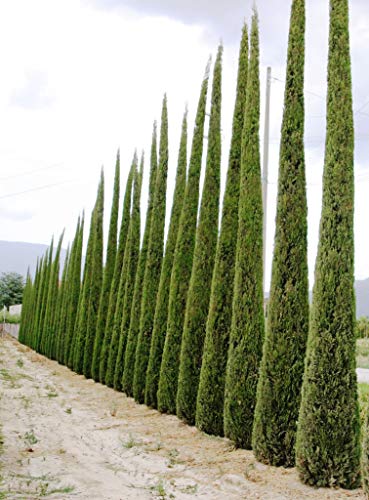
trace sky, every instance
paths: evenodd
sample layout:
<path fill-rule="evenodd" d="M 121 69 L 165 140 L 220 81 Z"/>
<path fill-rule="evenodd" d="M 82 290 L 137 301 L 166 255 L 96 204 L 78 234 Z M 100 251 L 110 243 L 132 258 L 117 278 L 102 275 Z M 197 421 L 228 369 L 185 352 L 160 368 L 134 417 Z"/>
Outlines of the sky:
<path fill-rule="evenodd" d="M 148 159 L 153 121 L 159 120 L 163 93 L 168 95 L 169 125 L 169 156 L 167 225 L 171 206 L 182 116 L 187 103 L 189 110 L 189 130 L 191 138 L 199 91 L 209 53 L 215 56 L 220 40 L 224 45 L 222 134 L 222 189 L 225 183 L 234 102 L 239 44 L 243 22 L 250 23 L 254 0 L 33 0 L 0 1 L 0 42 L 2 49 L 2 76 L 0 80 L 0 240 L 48 243 L 54 233 L 57 237 L 66 227 L 65 246 L 73 236 L 78 215 L 85 209 L 88 221 L 96 194 L 100 170 L 103 165 L 106 179 L 105 218 L 108 225 L 116 153 L 120 147 L 123 189 L 135 148 L 145 151 Z M 307 5 L 306 40 L 305 99 L 306 106 L 305 145 L 309 220 L 309 276 L 312 285 L 321 207 L 321 185 L 324 157 L 326 77 L 328 44 L 329 0 L 308 0 Z M 267 65 L 272 67 L 270 154 L 268 184 L 266 290 L 269 284 L 273 247 L 280 133 L 282 114 L 290 6 L 289 0 L 257 0 L 260 31 L 261 116 L 260 141 L 264 136 L 265 78 Z M 369 190 L 369 73 L 367 66 L 369 3 L 365 0 L 350 0 L 350 27 L 356 140 L 355 147 L 356 200 L 355 221 L 355 265 L 357 279 L 369 278 L 367 223 L 367 201 Z M 146 209 L 148 167 L 147 163 L 142 202 L 142 214 Z"/>

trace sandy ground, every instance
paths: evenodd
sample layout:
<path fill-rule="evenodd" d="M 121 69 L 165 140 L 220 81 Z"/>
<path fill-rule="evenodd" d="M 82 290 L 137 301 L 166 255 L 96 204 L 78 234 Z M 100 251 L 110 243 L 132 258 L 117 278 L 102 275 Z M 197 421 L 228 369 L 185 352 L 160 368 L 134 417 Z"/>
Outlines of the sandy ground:
<path fill-rule="evenodd" d="M 3 427 L 4 451 L 0 457 L 2 481 L 0 488 L 0 498 L 27 499 L 43 498 L 100 500 L 107 499 L 226 499 L 260 499 L 264 500 L 301 499 L 364 499 L 361 490 L 353 491 L 314 489 L 301 485 L 295 471 L 268 467 L 255 462 L 252 452 L 234 449 L 228 440 L 206 436 L 194 428 L 186 426 L 174 416 L 161 415 L 106 387 L 84 378 L 20 345 L 17 341 L 8 337 L 0 340 L 0 421 Z"/>

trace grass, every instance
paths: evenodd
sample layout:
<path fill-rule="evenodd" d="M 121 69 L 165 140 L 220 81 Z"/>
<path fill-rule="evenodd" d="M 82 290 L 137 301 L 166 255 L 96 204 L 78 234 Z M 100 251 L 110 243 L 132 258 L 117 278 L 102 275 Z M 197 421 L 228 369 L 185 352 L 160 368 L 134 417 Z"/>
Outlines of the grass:
<path fill-rule="evenodd" d="M 164 500 L 168 498 L 163 481 L 164 480 L 160 479 L 159 480 L 155 485 L 151 487 L 151 489 L 154 493 L 156 498 L 158 498 L 162 500 Z M 172 496 L 169 497 L 172 498 Z"/>
<path fill-rule="evenodd" d="M 26 445 L 31 446 L 37 443 L 38 441 L 37 437 L 35 435 L 33 430 L 31 428 L 31 430 L 25 433 L 24 438 L 23 438 Z"/>
<path fill-rule="evenodd" d="M 17 490 L 11 490 L 0 492 L 0 498 L 42 498 L 58 494 L 65 494 L 72 493 L 75 489 L 75 487 L 70 485 L 63 487 L 62 486 L 58 487 L 59 479 L 53 477 L 47 474 L 40 476 L 36 476 L 17 474 L 13 474 L 12 477 L 20 480 Z M 57 482 L 53 488 L 50 484 L 50 482 Z M 60 496 L 59 496 L 55 498 L 65 498 Z"/>
<path fill-rule="evenodd" d="M 21 316 L 19 315 L 12 315 L 8 312 L 6 312 L 5 317 L 5 322 L 9 324 L 19 324 L 21 320 Z"/>
<path fill-rule="evenodd" d="M 127 441 L 123 442 L 122 443 L 123 447 L 129 449 L 133 448 L 134 447 L 138 446 L 142 444 L 140 441 L 136 441 L 134 437 L 130 434 L 129 433 L 129 437 Z"/>
<path fill-rule="evenodd" d="M 359 339 L 357 340 L 356 349 L 356 361 L 357 367 L 369 369 L 369 339 L 367 338 L 362 338 L 364 339 Z"/>

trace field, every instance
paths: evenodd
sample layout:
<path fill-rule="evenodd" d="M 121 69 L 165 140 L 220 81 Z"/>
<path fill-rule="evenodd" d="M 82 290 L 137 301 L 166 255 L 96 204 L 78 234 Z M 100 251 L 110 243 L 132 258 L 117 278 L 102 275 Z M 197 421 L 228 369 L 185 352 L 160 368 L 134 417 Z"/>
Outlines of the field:
<path fill-rule="evenodd" d="M 172 498 L 181 499 L 197 498 L 212 499 L 267 499 L 274 500 L 307 498 L 330 499 L 364 498 L 361 491 L 326 490 L 309 488 L 301 484 L 295 471 L 268 467 L 255 462 L 252 452 L 234 449 L 228 440 L 204 435 L 195 428 L 186 426 L 175 417 L 160 414 L 106 387 L 83 378 L 6 337 L 0 341 L 0 385 L 1 389 L 0 420 L 3 424 L 4 448 L 1 458 L 3 479 L 0 489 L 0 498 L 23 499 L 49 498 L 66 499 L 128 499 Z"/>

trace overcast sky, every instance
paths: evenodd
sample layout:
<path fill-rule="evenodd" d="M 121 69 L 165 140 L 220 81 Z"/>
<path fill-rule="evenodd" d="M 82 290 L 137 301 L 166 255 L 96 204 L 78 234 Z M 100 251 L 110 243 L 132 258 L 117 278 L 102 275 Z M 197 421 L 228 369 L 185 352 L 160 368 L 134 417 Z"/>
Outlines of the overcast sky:
<path fill-rule="evenodd" d="M 220 39 L 224 44 L 223 104 L 222 128 L 223 132 L 223 186 L 226 172 L 235 89 L 239 40 L 244 19 L 250 22 L 253 0 L 33 0 L 14 0 L 0 3 L 0 42 L 2 49 L 2 74 L 0 84 L 0 240 L 48 243 L 52 234 L 58 235 L 66 226 L 66 240 L 71 239 L 79 213 L 85 208 L 89 219 L 95 196 L 100 168 L 104 165 L 106 177 L 106 221 L 109 213 L 115 158 L 118 147 L 121 151 L 123 189 L 128 168 L 135 148 L 149 150 L 153 119 L 159 119 L 163 92 L 168 94 L 170 141 L 170 161 L 168 183 L 168 213 L 171 203 L 182 115 L 187 102 L 189 106 L 189 129 L 192 133 L 194 117 L 201 81 L 208 56 L 215 53 Z M 321 183 L 324 153 L 326 77 L 328 38 L 328 0 L 307 0 L 306 81 L 306 130 L 305 135 L 309 212 L 309 256 L 310 278 L 312 282 L 321 206 Z M 369 72 L 367 65 L 369 42 L 369 2 L 365 0 L 350 0 L 351 45 L 356 137 L 356 277 L 369 277 L 367 226 L 369 183 Z M 262 141 L 266 66 L 271 65 L 273 74 L 271 115 L 267 258 L 267 277 L 269 281 L 273 242 L 279 142 L 282 112 L 289 17 L 291 0 L 259 0 L 257 4 L 260 18 L 262 107 L 261 136 Z M 145 208 L 147 183 L 143 195 L 143 213 Z"/>

